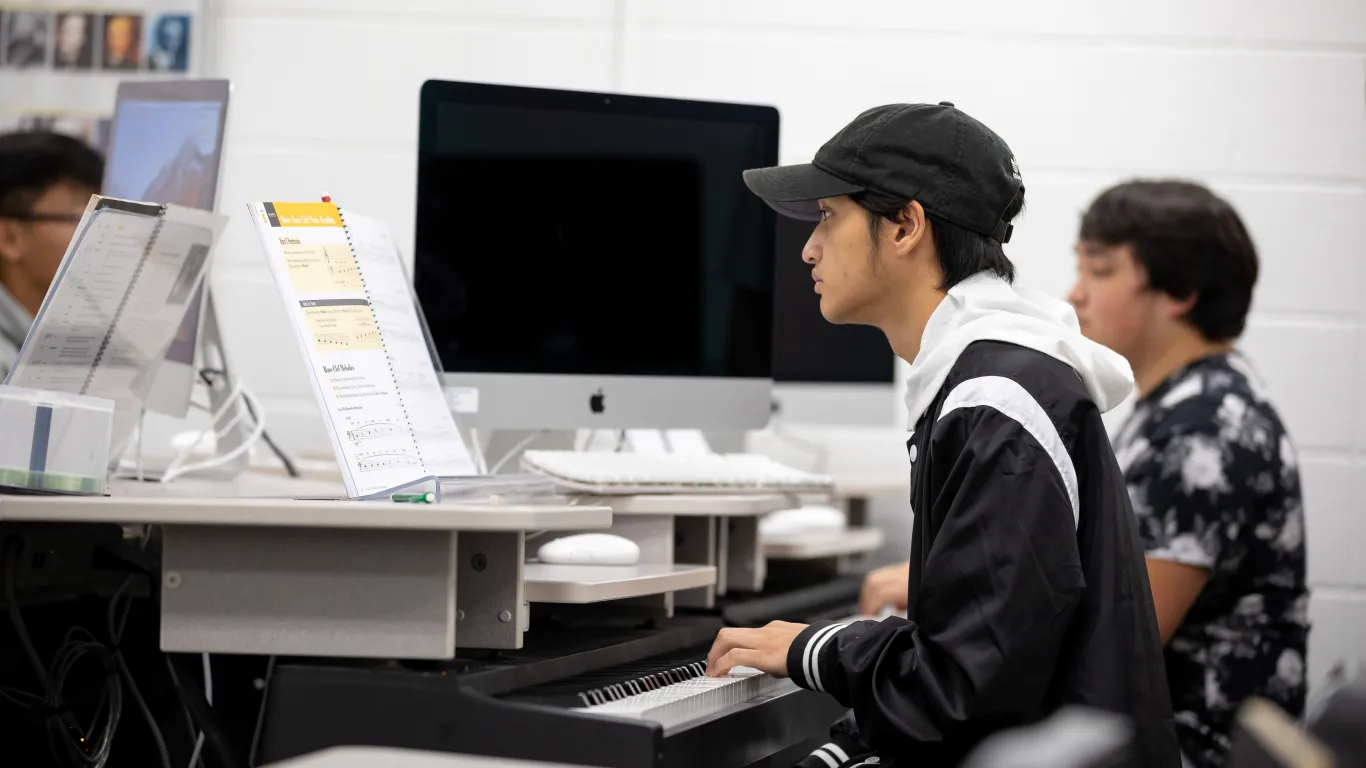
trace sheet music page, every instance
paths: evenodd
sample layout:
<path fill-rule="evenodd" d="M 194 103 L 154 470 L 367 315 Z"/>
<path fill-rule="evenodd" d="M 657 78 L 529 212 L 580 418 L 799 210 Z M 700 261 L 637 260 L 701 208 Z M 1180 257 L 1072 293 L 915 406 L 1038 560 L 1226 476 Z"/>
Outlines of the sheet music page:
<path fill-rule="evenodd" d="M 187 305 L 207 273 L 210 254 L 228 219 L 222 215 L 170 205 L 162 216 L 160 206 L 95 196 L 87 207 L 7 381 L 12 385 L 104 397 L 116 402 L 111 449 L 117 457 L 134 430 L 154 372 L 173 339 Z"/>
<path fill-rule="evenodd" d="M 414 295 L 398 249 L 385 222 L 342 210 L 344 225 L 349 234 L 354 256 L 359 264 L 378 326 L 383 333 L 394 377 L 398 383 L 412 423 L 412 428 L 430 475 L 465 476 L 477 474 L 474 462 L 460 434 L 448 403 L 418 316 Z"/>
<path fill-rule="evenodd" d="M 336 206 L 330 203 L 250 202 L 249 209 L 311 375 L 350 497 L 356 498 L 378 493 L 433 474 L 474 474 L 474 468 L 442 399 L 440 412 L 431 412 L 419 386 L 410 403 L 407 394 L 409 384 L 419 385 L 422 365 L 439 391 L 430 357 L 424 346 L 420 358 L 414 358 L 410 344 L 404 345 L 405 325 L 394 320 L 394 348 L 380 333 L 381 321 L 395 314 L 391 295 L 379 288 L 386 283 L 382 260 L 376 265 L 380 283 L 369 291 Z M 426 436 L 445 416 L 465 461 L 451 463 L 450 446 L 439 440 L 428 443 Z M 366 261 L 374 260 L 370 253 L 381 247 L 372 227 L 363 227 L 367 234 Z"/>

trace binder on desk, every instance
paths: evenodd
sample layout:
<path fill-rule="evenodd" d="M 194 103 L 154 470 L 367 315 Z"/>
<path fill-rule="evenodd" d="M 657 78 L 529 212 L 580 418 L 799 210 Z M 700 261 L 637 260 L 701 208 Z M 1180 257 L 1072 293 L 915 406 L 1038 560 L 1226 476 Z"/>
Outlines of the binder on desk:
<path fill-rule="evenodd" d="M 117 460 L 135 428 L 154 374 L 207 270 L 212 249 L 227 221 L 222 215 L 171 205 L 161 205 L 92 196 L 5 384 L 22 387 L 106 398 L 115 402 L 111 439 L 111 461 Z"/>
<path fill-rule="evenodd" d="M 445 400 L 430 343 L 398 251 L 385 223 L 324 203 L 255 202 L 248 205 L 309 372 L 314 391 L 329 426 L 329 434 L 350 498 L 372 498 L 427 478 L 474 475 L 474 463 Z"/>

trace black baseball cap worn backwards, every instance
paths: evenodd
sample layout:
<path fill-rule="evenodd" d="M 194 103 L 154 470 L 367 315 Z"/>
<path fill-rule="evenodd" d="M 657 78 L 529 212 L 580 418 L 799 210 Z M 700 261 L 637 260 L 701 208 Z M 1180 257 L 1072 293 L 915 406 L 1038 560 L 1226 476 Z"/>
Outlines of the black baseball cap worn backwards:
<path fill-rule="evenodd" d="M 1008 145 L 994 132 L 947 101 L 939 104 L 900 104 L 877 107 L 862 113 L 818 150 L 811 164 L 745 170 L 744 180 L 749 189 L 784 216 L 804 220 L 819 221 L 818 199 L 870 192 L 906 201 L 917 200 L 928 213 L 1002 243 L 1008 242 L 1013 228 L 1004 216 L 1024 187 L 1017 164 Z"/>

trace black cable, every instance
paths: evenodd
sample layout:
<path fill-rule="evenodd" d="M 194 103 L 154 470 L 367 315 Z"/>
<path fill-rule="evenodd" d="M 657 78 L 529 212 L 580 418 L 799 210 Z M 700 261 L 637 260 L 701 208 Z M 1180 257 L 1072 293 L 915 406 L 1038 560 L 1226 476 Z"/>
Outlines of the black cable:
<path fill-rule="evenodd" d="M 194 676 L 180 673 L 171 654 L 166 654 L 166 662 L 171 670 L 171 682 L 183 704 L 190 712 L 196 728 L 204 735 L 205 743 L 202 755 L 206 764 L 212 764 L 222 768 L 238 768 L 245 764 L 235 758 L 208 704 L 202 689 L 197 682 Z"/>
<path fill-rule="evenodd" d="M 187 705 L 182 700 L 181 713 L 184 715 L 189 737 L 189 743 L 193 745 L 199 740 L 200 732 L 196 729 L 194 719 Z M 162 655 L 174 687 L 178 693 L 180 689 L 177 678 L 177 673 L 169 655 Z M 202 753 L 193 765 L 205 766 L 205 762 Z"/>
<path fill-rule="evenodd" d="M 181 713 L 184 717 L 190 744 L 196 743 L 199 733 L 195 726 L 194 720 L 187 706 L 182 702 L 181 709 Z M 163 655 L 168 669 L 173 678 L 176 674 L 168 656 Z M 196 764 L 202 766 L 204 765 L 202 754 Z"/>
<path fill-rule="evenodd" d="M 277 657 L 273 655 L 269 659 L 263 680 L 264 684 L 257 717 L 249 750 L 248 757 L 249 761 L 256 761 L 264 726 Z"/>
<path fill-rule="evenodd" d="M 114 648 L 112 658 L 117 670 L 128 687 L 133 698 L 152 733 L 163 768 L 172 768 L 168 750 L 160 729 L 148 706 L 143 698 L 119 647 L 132 608 L 133 598 L 130 592 L 121 619 L 116 623 L 116 611 L 120 596 L 133 584 L 135 576 L 131 575 L 126 577 L 110 601 L 107 613 L 107 623 L 110 638 Z"/>
<path fill-rule="evenodd" d="M 108 701 L 109 713 L 104 729 L 98 735 L 75 733 L 73 742 L 73 727 L 62 718 L 53 717 L 48 720 L 49 743 L 55 754 L 58 745 L 64 746 L 77 765 L 103 766 L 110 755 L 114 735 L 121 717 L 122 703 L 122 690 L 115 670 L 113 654 L 101 643 L 91 640 L 65 643 L 55 655 L 50 675 L 51 684 L 46 703 L 55 710 L 64 709 L 62 694 L 71 671 L 86 655 L 94 655 L 105 671 L 104 694 Z"/>
<path fill-rule="evenodd" d="M 267 430 L 262 430 L 262 439 L 284 466 L 287 473 L 291 478 L 300 478 L 301 474 L 286 453 L 273 441 Z M 249 414 L 254 421 L 259 424 L 260 422 L 249 399 L 244 397 L 242 400 Z"/>
<path fill-rule="evenodd" d="M 5 699 L 22 709 L 32 709 L 37 703 L 42 701 L 41 697 L 31 693 L 10 686 L 0 685 L 0 697 Z M 16 696 L 23 696 L 31 699 L 27 702 L 22 702 L 16 698 Z"/>
<path fill-rule="evenodd" d="M 283 465 L 290 478 L 298 478 L 302 475 L 286 453 L 273 441 L 267 430 L 262 430 L 261 438 L 272 452 Z M 213 376 L 225 375 L 223 371 L 215 369 L 201 369 L 200 374 L 202 380 L 210 387 L 214 386 Z M 260 421 L 253 406 L 248 398 L 244 397 L 241 399 L 253 421 L 259 425 Z"/>
<path fill-rule="evenodd" d="M 113 655 L 84 628 L 74 627 L 66 633 L 63 643 L 54 656 L 51 669 L 46 669 L 37 653 L 18 607 L 17 584 L 17 562 L 24 545 L 18 537 L 9 537 L 3 544 L 5 579 L 4 591 L 9 616 L 17 630 L 21 644 L 42 684 L 43 696 L 38 696 L 11 689 L 0 691 L 8 701 L 20 704 L 10 690 L 33 699 L 25 708 L 38 711 L 44 717 L 49 750 L 55 759 L 68 765 L 102 767 L 108 759 L 114 734 L 121 716 L 122 690 L 119 679 L 114 672 Z M 63 694 L 68 676 L 78 663 L 88 655 L 94 655 L 104 668 L 102 697 L 90 726 L 84 730 L 65 703 Z M 93 730 L 108 706 L 105 727 L 96 735 Z M 76 639 L 78 633 L 85 635 L 85 639 Z"/>
<path fill-rule="evenodd" d="M 48 676 L 43 664 L 32 642 L 19 610 L 16 590 L 17 574 L 17 557 L 23 545 L 18 538 L 12 537 L 4 541 L 4 555 L 6 582 L 5 595 L 9 616 L 18 633 L 20 643 L 39 681 L 41 687 L 46 688 L 48 684 Z"/>

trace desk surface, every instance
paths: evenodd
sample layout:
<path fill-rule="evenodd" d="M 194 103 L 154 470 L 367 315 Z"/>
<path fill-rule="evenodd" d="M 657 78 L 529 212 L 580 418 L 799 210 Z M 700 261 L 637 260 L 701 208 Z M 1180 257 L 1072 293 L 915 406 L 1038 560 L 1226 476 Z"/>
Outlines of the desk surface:
<path fill-rule="evenodd" d="M 909 493 L 909 471 L 904 473 L 868 474 L 834 474 L 836 496 L 848 498 L 908 497 Z"/>
<path fill-rule="evenodd" d="M 412 504 L 383 501 L 367 502 L 340 499 L 304 500 L 293 497 L 336 496 L 337 486 L 324 482 L 247 474 L 232 482 L 185 478 L 168 484 L 114 481 L 107 497 L 57 496 L 0 496 L 0 521 L 100 522 L 122 524 L 207 525 L 413 530 L 507 531 L 532 530 L 555 530 L 608 527 L 611 522 L 611 508 L 597 505 L 533 505 L 478 503 Z"/>

